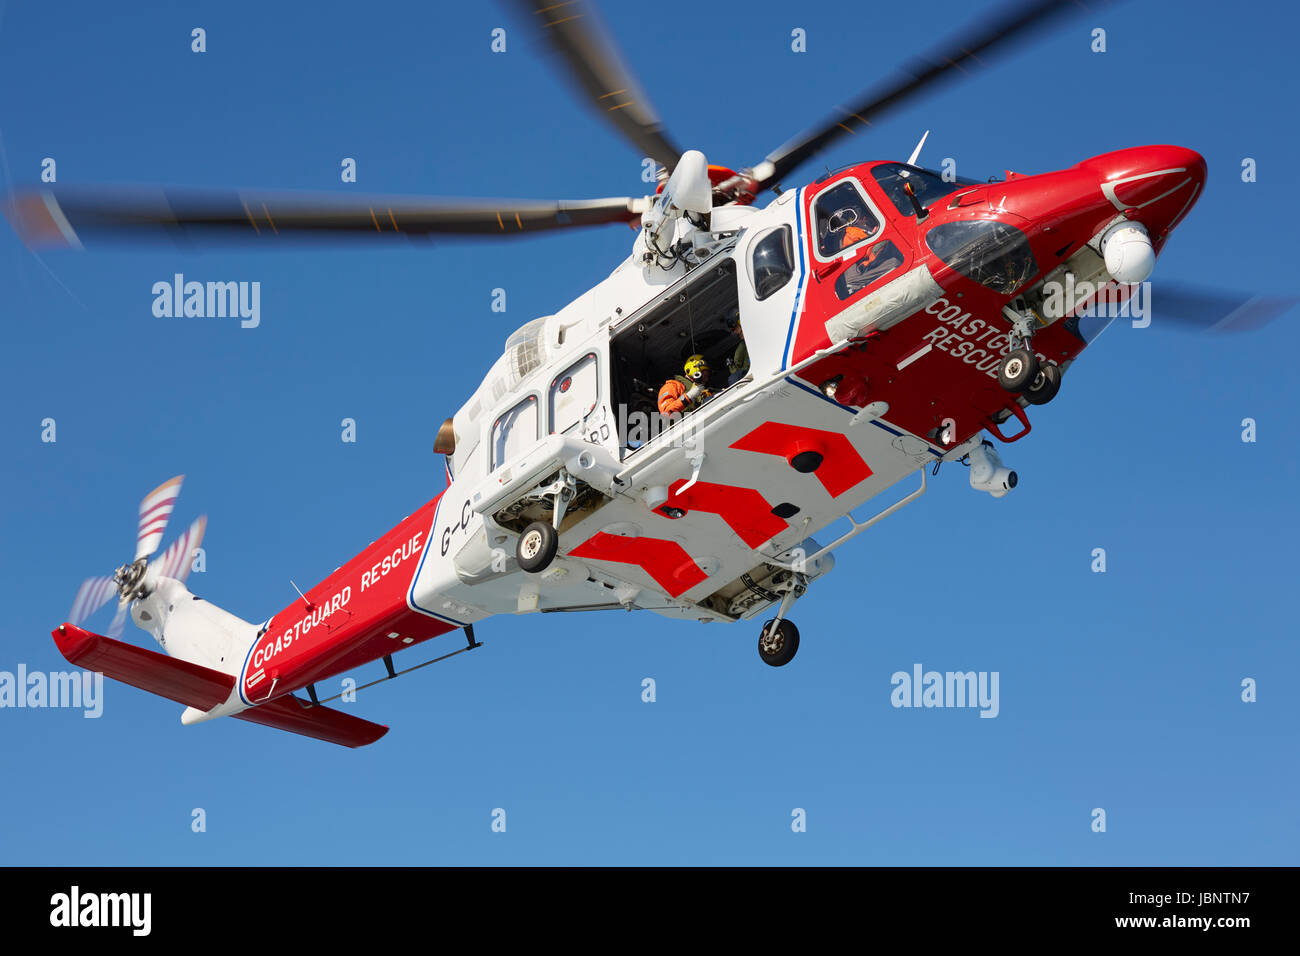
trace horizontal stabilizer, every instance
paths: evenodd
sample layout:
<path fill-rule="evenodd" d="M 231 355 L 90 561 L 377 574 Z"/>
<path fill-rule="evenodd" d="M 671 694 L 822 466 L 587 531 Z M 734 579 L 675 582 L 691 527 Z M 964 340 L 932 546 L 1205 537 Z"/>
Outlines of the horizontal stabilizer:
<path fill-rule="evenodd" d="M 233 676 L 90 632 L 71 624 L 64 624 L 52 632 L 57 646 L 70 663 L 205 712 L 227 701 L 236 682 Z M 232 715 L 239 719 L 353 748 L 371 744 L 387 733 L 389 728 L 336 710 L 309 704 L 292 696 L 286 696 Z"/>
<path fill-rule="evenodd" d="M 161 654 L 141 647 L 89 632 L 72 624 L 64 624 L 52 632 L 56 645 L 67 660 L 75 666 L 104 673 L 108 677 L 186 705 L 207 711 L 228 699 L 235 684 L 234 676 Z"/>
<path fill-rule="evenodd" d="M 312 705 L 293 696 L 283 696 L 271 702 L 231 715 L 239 719 L 353 748 L 368 745 L 386 734 L 389 728 L 345 713 L 318 705 Z"/>

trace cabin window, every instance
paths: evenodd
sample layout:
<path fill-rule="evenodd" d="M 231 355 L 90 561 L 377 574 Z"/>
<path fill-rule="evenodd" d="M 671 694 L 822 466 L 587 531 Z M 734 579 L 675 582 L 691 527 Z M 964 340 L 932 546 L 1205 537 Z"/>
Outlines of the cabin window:
<path fill-rule="evenodd" d="M 831 260 L 845 250 L 874 237 L 880 231 L 880 221 L 871 210 L 863 194 L 854 180 L 847 179 L 831 187 L 818 196 L 813 205 L 813 218 L 815 222 L 819 256 Z"/>
<path fill-rule="evenodd" d="M 786 225 L 771 230 L 757 238 L 753 244 L 750 262 L 750 276 L 756 299 L 760 301 L 769 297 L 785 286 L 793 276 L 794 270 L 792 232 L 790 226 Z"/>
<path fill-rule="evenodd" d="M 491 469 L 495 470 L 535 444 L 539 438 L 539 403 L 536 396 L 529 396 L 497 419 L 493 426 L 491 438 L 492 458 Z"/>
<path fill-rule="evenodd" d="M 589 353 L 551 382 L 549 393 L 549 410 L 550 432 L 555 433 L 566 433 L 580 424 L 596 407 L 599 395 L 599 383 L 596 353 Z"/>
<path fill-rule="evenodd" d="M 511 377 L 510 388 L 515 386 L 544 363 L 547 357 L 547 350 L 544 340 L 545 326 L 549 317 L 543 317 L 533 320 L 516 330 L 507 340 L 505 347 L 505 353 L 509 358 L 507 369 Z"/>

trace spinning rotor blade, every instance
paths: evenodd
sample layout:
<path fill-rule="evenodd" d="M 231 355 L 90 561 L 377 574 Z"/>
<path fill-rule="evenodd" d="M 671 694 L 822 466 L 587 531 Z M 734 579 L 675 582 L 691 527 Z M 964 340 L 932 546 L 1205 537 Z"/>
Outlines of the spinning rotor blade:
<path fill-rule="evenodd" d="M 111 577 L 93 577 L 85 580 L 80 587 L 68 616 L 68 622 L 79 626 L 118 594 L 117 582 Z"/>
<path fill-rule="evenodd" d="M 190 527 L 167 548 L 157 560 L 154 566 L 156 573 L 160 576 L 172 578 L 184 582 L 191 571 L 194 554 L 201 544 L 206 527 L 207 516 L 199 516 Z"/>
<path fill-rule="evenodd" d="M 740 177 L 741 183 L 726 183 L 721 186 L 751 192 L 776 184 L 798 166 L 837 140 L 866 129 L 874 119 L 931 91 L 942 81 L 952 78 L 954 73 L 966 74 L 991 62 L 994 56 L 1014 52 L 1010 40 L 1023 41 L 1033 32 L 1070 12 L 1107 6 L 1108 0 L 1020 0 L 1003 6 L 984 18 L 983 23 L 953 36 L 926 56 L 917 58 L 891 79 L 883 82 L 860 96 L 821 124 L 792 139 L 771 153 L 755 168 Z"/>
<path fill-rule="evenodd" d="M 1150 294 L 1150 317 L 1153 325 L 1165 325 L 1214 333 L 1234 333 L 1258 330 L 1289 311 L 1300 301 L 1300 297 L 1258 295 L 1180 284 L 1156 283 Z"/>
<path fill-rule="evenodd" d="M 165 482 L 145 496 L 140 505 L 137 549 L 135 555 L 135 560 L 148 557 L 156 552 L 160 544 L 181 489 L 184 475 L 179 475 Z"/>
<path fill-rule="evenodd" d="M 120 638 L 123 632 L 126 618 L 131 603 L 127 600 L 123 599 L 119 601 L 117 610 L 107 630 L 106 635 L 111 638 L 116 639 Z"/>
<path fill-rule="evenodd" d="M 79 625 L 117 596 L 117 610 L 106 634 L 112 638 L 120 637 L 136 586 L 144 580 L 146 567 L 141 561 L 156 551 L 176 502 L 184 476 L 180 475 L 165 482 L 145 497 L 140 506 L 140 528 L 136 562 L 119 570 L 117 577 L 98 577 L 87 579 L 79 589 L 68 617 L 69 622 Z M 201 516 L 151 564 L 152 578 L 167 577 L 184 582 L 192 567 L 192 557 L 201 544 L 206 527 L 206 516 Z"/>
<path fill-rule="evenodd" d="M 81 235 L 94 233 L 151 238 L 191 234 L 270 242 L 291 237 L 359 235 L 507 235 L 636 220 L 649 205 L 644 199 L 616 198 L 579 201 L 495 200 L 488 199 L 454 200 L 411 197 L 350 198 L 339 195 L 283 192 L 150 190 L 61 189 L 56 193 L 44 190 L 20 191 L 5 207 L 6 216 L 26 244 L 81 247 Z"/>
<path fill-rule="evenodd" d="M 515 0 L 550 46 L 564 61 L 573 79 L 595 109 L 635 147 L 671 172 L 680 157 L 680 150 L 667 138 L 654 108 L 597 18 L 593 5 L 583 0 Z"/>

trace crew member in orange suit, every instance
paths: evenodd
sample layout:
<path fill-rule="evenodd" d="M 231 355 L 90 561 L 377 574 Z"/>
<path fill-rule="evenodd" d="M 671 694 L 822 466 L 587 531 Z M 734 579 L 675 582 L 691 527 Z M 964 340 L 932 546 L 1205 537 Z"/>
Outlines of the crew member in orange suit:
<path fill-rule="evenodd" d="M 711 369 L 702 355 L 696 354 L 689 357 L 685 363 L 683 376 L 675 376 L 663 385 L 658 396 L 658 408 L 663 415 L 683 414 L 702 404 L 711 394 L 705 387 Z"/>
<path fill-rule="evenodd" d="M 874 226 L 871 230 L 868 230 L 856 225 L 849 225 L 844 229 L 841 244 L 841 249 L 845 249 L 854 244 L 862 241 L 868 238 L 876 231 Z"/>

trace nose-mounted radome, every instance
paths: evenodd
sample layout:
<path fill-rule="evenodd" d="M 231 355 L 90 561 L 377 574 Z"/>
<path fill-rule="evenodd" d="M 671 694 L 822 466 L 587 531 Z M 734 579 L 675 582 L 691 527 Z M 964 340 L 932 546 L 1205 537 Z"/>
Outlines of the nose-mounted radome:
<path fill-rule="evenodd" d="M 1094 173 L 1098 180 L 1098 188 L 1115 212 L 1144 227 L 1157 245 L 1161 245 L 1171 229 L 1179 223 L 1200 196 L 1207 178 L 1207 165 L 1201 154 L 1183 147 L 1163 145 L 1130 148 L 1100 155 L 1084 161 L 1076 167 Z"/>

